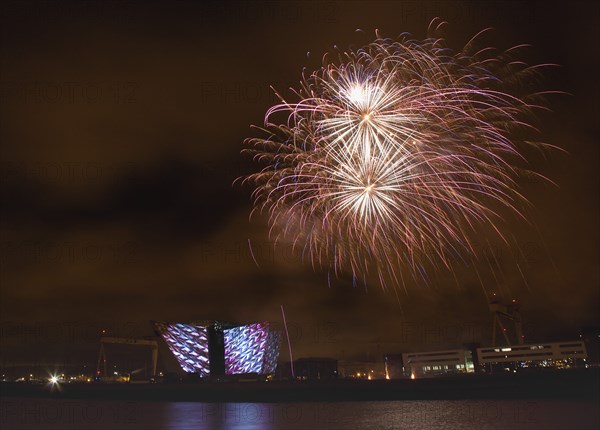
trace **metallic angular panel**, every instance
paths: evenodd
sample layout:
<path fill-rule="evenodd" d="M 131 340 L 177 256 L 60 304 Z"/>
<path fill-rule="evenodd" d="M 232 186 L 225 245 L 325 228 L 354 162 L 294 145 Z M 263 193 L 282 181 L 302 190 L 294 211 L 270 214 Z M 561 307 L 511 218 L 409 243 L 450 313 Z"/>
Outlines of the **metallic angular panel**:
<path fill-rule="evenodd" d="M 264 322 L 224 330 L 225 354 L 225 373 L 229 375 L 251 373 L 266 374 L 275 372 L 279 351 L 279 344 L 280 336 L 278 332 L 273 332 L 269 330 L 269 323 Z"/>
<path fill-rule="evenodd" d="M 208 331 L 207 327 L 184 324 L 177 324 L 155 323 L 157 328 L 181 367 L 185 371 L 191 373 L 196 373 L 203 377 L 210 375 L 209 361 L 208 338 Z"/>

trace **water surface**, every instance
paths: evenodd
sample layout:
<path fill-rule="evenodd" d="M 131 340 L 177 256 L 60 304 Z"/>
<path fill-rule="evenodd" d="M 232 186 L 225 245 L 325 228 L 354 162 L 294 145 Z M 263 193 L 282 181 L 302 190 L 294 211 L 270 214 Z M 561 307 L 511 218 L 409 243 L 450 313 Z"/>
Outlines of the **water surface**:
<path fill-rule="evenodd" d="M 313 430 L 326 429 L 353 430 L 406 429 L 410 430 L 433 429 L 491 429 L 572 430 L 600 428 L 600 407 L 595 401 L 541 400 L 453 400 L 305 403 L 218 403 L 103 401 L 31 398 L 5 398 L 0 399 L 0 429 L 5 430 L 15 429 L 26 430 L 109 429 L 126 430 L 132 429 L 147 430 L 159 429 L 174 430 L 251 430 L 255 429 L 276 430 Z"/>

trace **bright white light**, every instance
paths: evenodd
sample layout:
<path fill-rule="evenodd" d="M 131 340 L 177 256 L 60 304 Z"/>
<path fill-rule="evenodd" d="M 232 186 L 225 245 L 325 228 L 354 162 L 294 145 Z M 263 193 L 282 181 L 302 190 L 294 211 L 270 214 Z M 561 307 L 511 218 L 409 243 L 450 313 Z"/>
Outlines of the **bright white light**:
<path fill-rule="evenodd" d="M 364 106 L 368 101 L 368 89 L 363 84 L 357 83 L 350 87 L 348 94 L 348 98 L 352 104 L 359 107 Z"/>
<path fill-rule="evenodd" d="M 58 382 L 58 377 L 54 375 L 49 378 L 49 382 L 52 384 L 57 384 Z"/>

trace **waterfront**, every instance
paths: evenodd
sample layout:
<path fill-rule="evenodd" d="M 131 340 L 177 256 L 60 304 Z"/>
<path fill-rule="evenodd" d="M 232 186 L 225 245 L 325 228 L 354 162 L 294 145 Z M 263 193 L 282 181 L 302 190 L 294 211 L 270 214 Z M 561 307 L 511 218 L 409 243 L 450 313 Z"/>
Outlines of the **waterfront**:
<path fill-rule="evenodd" d="M 261 429 L 283 430 L 330 429 L 348 430 L 359 429 L 409 429 L 413 430 L 438 428 L 451 429 L 493 429 L 564 430 L 595 429 L 599 427 L 600 408 L 596 400 L 447 400 L 360 402 L 268 403 L 227 403 L 100 401 L 68 399 L 24 398 L 4 397 L 1 404 L 0 424 L 3 430 L 18 429 L 22 430 L 87 429 L 147 430 L 160 429 L 176 430 Z"/>

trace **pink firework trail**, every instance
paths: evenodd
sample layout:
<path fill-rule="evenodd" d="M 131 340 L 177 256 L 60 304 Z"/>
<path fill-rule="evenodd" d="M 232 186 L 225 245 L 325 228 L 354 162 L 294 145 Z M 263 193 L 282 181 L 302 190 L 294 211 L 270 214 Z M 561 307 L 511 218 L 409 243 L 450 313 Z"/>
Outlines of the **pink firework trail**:
<path fill-rule="evenodd" d="M 487 48 L 473 53 L 473 39 L 461 52 L 453 53 L 439 37 L 416 41 L 405 36 L 395 40 L 380 38 L 361 49 L 325 56 L 322 68 L 304 76 L 291 102 L 279 96 L 281 102 L 267 111 L 263 130 L 267 137 L 247 139 L 248 150 L 264 168 L 244 179 L 256 187 L 253 195 L 256 209 L 268 212 L 272 235 L 278 240 L 289 240 L 314 266 L 331 267 L 337 272 L 350 272 L 360 279 L 374 274 L 385 287 L 387 279 L 397 286 L 402 279 L 401 268 L 409 268 L 415 277 L 422 277 L 423 264 L 450 267 L 457 254 L 473 255 L 472 239 L 478 226 L 489 225 L 501 235 L 499 207 L 519 214 L 525 199 L 517 190 L 518 166 L 524 160 L 522 148 L 531 144 L 515 137 L 531 127 L 528 121 L 541 93 L 521 95 L 522 83 L 535 79 L 540 66 L 530 66 L 511 59 L 520 47 L 513 48 L 498 56 L 492 56 Z"/>

